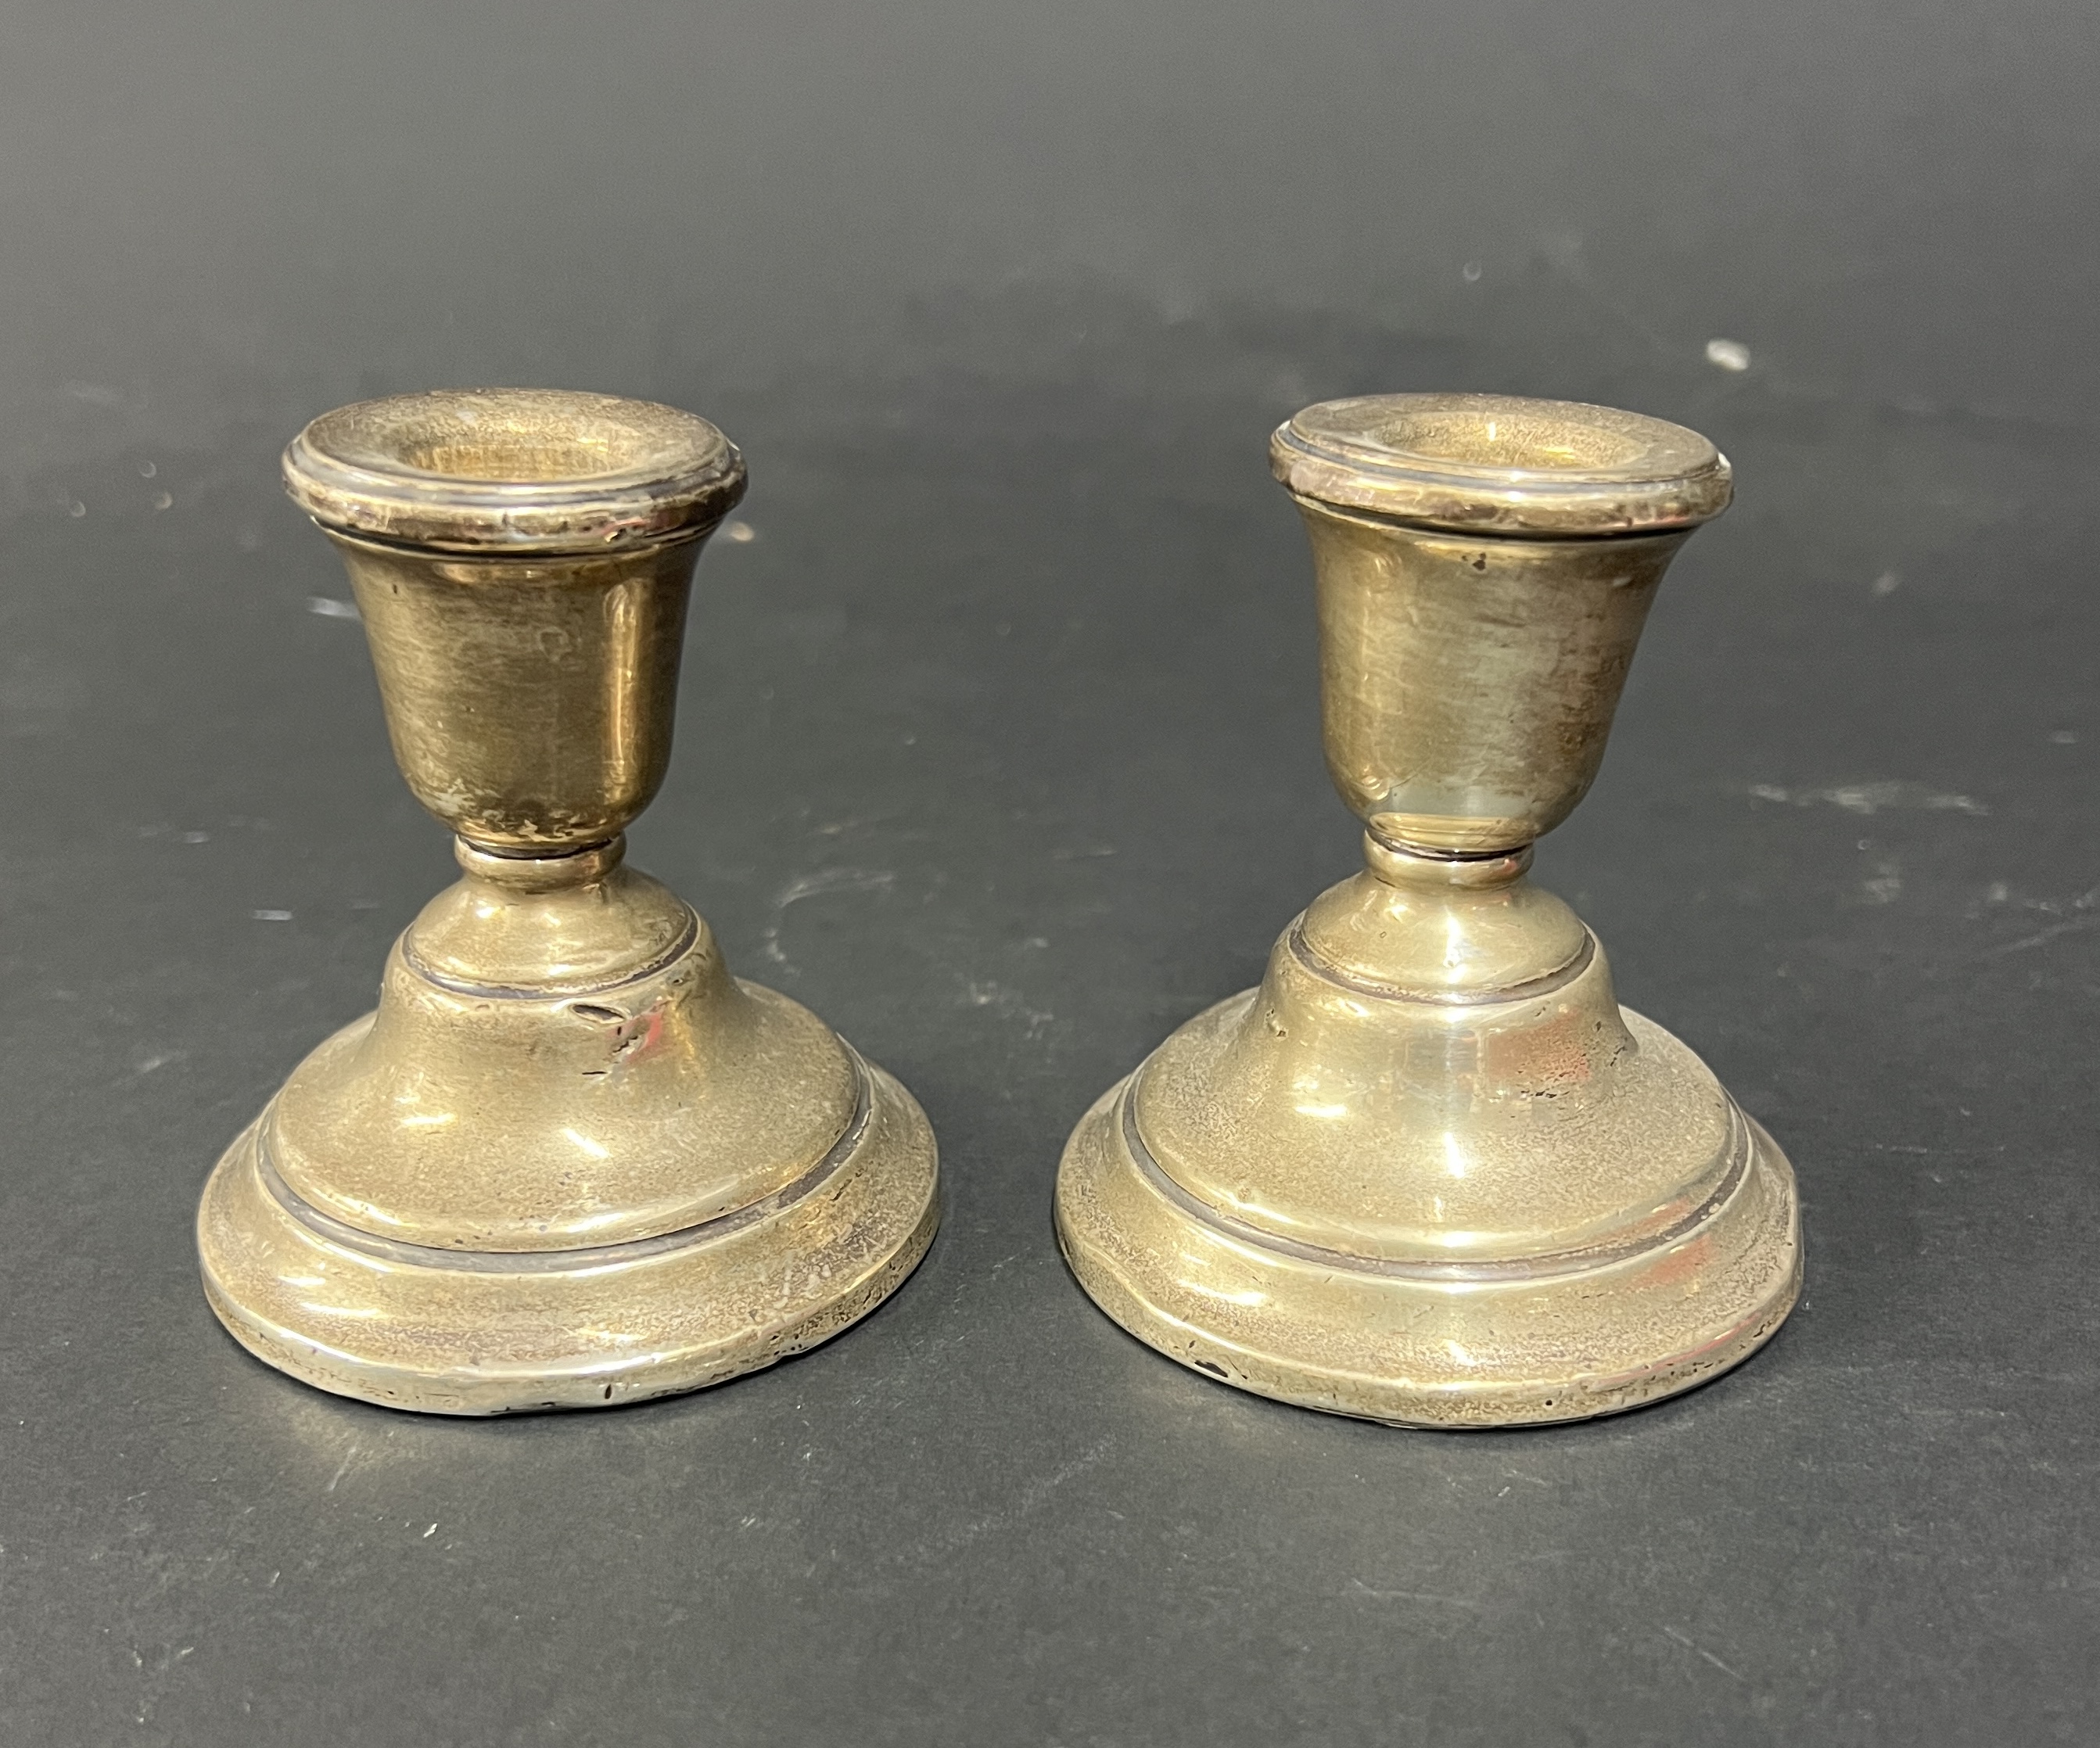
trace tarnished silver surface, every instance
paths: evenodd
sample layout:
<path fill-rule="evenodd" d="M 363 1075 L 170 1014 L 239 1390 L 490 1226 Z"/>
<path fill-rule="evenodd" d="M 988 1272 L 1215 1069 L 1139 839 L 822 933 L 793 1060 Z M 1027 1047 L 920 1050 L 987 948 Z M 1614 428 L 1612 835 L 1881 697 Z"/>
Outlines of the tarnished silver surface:
<path fill-rule="evenodd" d="M 290 489 L 343 552 L 371 643 L 396 757 L 417 798 L 456 831 L 463 879 L 429 903 L 388 956 L 377 1010 L 320 1044 L 223 1157 L 206 1189 L 197 1228 L 208 1294 L 223 1322 L 255 1353 L 314 1384 L 392 1406 L 459 1415 L 598 1406 L 715 1383 L 821 1341 L 877 1304 L 924 1255 L 939 1214 L 934 1141 L 911 1097 L 793 1000 L 731 976 L 706 924 L 660 883 L 624 866 L 624 828 L 655 793 L 668 762 L 686 598 L 700 541 L 742 493 L 742 460 L 712 425 L 674 409 L 593 395 L 482 390 L 404 397 L 343 409 L 311 425 L 287 453 Z"/>
<path fill-rule="evenodd" d="M 1793 1175 L 1782 1153 L 1683 1043 L 1617 1004 L 1605 954 L 1568 906 L 1528 882 L 1532 841 L 1568 815 L 1594 778 L 1638 636 L 1663 569 L 1695 524 L 1727 503 L 1727 464 L 1694 433 L 1613 410 L 1487 396 L 1372 398 L 1308 409 L 1277 433 L 1272 456 L 1306 519 L 1317 571 L 1326 753 L 1337 787 L 1366 823 L 1365 870 L 1323 894 L 1283 932 L 1261 985 L 1190 1020 L 1083 1118 L 1065 1151 L 1056 1197 L 1060 1238 L 1081 1282 L 1111 1316 L 1165 1353 L 1229 1382 L 1305 1406 L 1407 1425 L 1480 1426 L 1570 1419 L 1622 1409 L 1688 1387 L 1744 1358 L 1776 1330 L 1798 1292 L 1801 1248 Z"/>

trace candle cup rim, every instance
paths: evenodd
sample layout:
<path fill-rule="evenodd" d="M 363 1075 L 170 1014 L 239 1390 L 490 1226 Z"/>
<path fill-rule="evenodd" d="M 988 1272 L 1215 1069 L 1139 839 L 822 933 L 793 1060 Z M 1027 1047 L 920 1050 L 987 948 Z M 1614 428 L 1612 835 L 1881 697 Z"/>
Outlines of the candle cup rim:
<path fill-rule="evenodd" d="M 742 456 L 716 426 L 695 415 L 655 403 L 580 391 L 467 388 L 390 396 L 342 407 L 311 422 L 288 447 L 283 461 L 286 488 L 296 503 L 325 530 L 396 545 L 456 553 L 577 554 L 621 550 L 707 532 L 740 500 L 746 480 Z"/>
<path fill-rule="evenodd" d="M 1370 514 L 1413 526 L 1520 538 L 1577 538 L 1689 530 L 1726 509 L 1733 492 L 1729 462 L 1703 435 L 1661 419 L 1582 403 L 1485 395 L 1410 394 L 1354 397 L 1307 407 L 1277 430 L 1270 443 L 1273 472 L 1298 498 L 1334 509 Z"/>

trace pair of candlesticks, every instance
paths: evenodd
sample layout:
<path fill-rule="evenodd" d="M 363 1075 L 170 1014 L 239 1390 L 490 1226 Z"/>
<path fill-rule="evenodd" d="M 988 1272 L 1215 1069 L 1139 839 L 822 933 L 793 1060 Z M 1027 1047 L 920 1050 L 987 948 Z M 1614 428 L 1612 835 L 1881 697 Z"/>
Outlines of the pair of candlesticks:
<path fill-rule="evenodd" d="M 1662 421 L 1582 404 L 1474 395 L 1389 395 L 1315 405 L 1275 432 L 1272 463 L 1302 513 L 1314 548 L 1329 770 L 1365 827 L 1365 869 L 1317 898 L 1277 942 L 1262 983 L 1190 1020 L 1079 1120 L 1056 1181 L 1056 1232 L 1077 1279 L 1111 1318 L 1174 1360 L 1283 1401 L 1405 1426 L 1474 1427 L 1564 1421 L 1628 1408 L 1699 1384 L 1755 1352 L 1791 1309 L 1802 1278 L 1798 1197 L 1786 1159 L 1686 1045 L 1617 1002 L 1603 951 L 1568 906 L 1526 881 L 1533 841 L 1567 817 L 1594 779 L 1641 625 L 1672 555 L 1731 496 L 1729 465 L 1703 437 Z M 377 1010 L 319 1045 L 219 1162 L 204 1192 L 197 1231 L 210 1304 L 251 1353 L 321 1388 L 407 1410 L 467 1415 L 600 1406 L 712 1385 L 815 1345 L 877 1307 L 926 1253 L 940 1216 L 935 1140 L 911 1095 L 796 1002 L 731 975 L 705 922 L 663 885 L 623 864 L 623 835 L 665 775 L 687 597 L 698 550 L 743 492 L 742 457 L 712 424 L 661 405 L 584 394 L 491 390 L 406 395 L 342 408 L 311 424 L 286 452 L 288 489 L 342 553 L 368 633 L 396 757 L 417 797 L 454 831 L 464 878 L 426 907 L 390 951 Z"/>

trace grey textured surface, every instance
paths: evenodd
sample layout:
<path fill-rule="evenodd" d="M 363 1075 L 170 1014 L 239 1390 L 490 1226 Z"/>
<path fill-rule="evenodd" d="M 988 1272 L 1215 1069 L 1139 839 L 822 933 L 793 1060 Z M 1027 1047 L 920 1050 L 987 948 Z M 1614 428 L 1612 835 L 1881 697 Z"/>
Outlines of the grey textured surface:
<path fill-rule="evenodd" d="M 163 5 L 22 2 L 0 20 L 0 1740 L 31 1745 L 1046 1744 L 1993 1744 L 2100 1740 L 2100 1404 L 2095 1401 L 2096 633 L 2096 14 L 2085 4 L 1340 6 Z M 1069 1124 L 1174 1022 L 1254 978 L 1271 937 L 1355 852 L 1319 765 L 1307 559 L 1263 448 L 1277 417 L 1329 394 L 1436 386 L 1577 395 L 1692 422 L 1731 452 L 1741 493 L 1665 585 L 1599 788 L 1538 863 L 1608 942 L 1626 998 L 1692 1042 L 1790 1149 L 1807 1197 L 1811 1288 L 1776 1344 L 1717 1386 L 1617 1421 L 1527 1435 L 1410 1436 L 1282 1410 L 1159 1362 L 1095 1313 L 1057 1260 L 1048 1193 Z M 703 561 L 675 771 L 634 853 L 708 912 L 736 967 L 810 1001 L 915 1088 L 942 1138 L 950 1213 L 931 1259 L 887 1309 L 818 1353 L 712 1393 L 618 1414 L 474 1424 L 417 1421 L 311 1394 L 246 1359 L 216 1328 L 196 1287 L 188 1221 L 210 1162 L 304 1050 L 369 1002 L 386 942 L 449 872 L 445 843 L 392 773 L 358 627 L 309 606 L 346 593 L 334 558 L 278 495 L 275 452 L 307 416 L 368 391 L 505 379 L 651 394 L 715 417 L 749 455 L 752 540 Z"/>

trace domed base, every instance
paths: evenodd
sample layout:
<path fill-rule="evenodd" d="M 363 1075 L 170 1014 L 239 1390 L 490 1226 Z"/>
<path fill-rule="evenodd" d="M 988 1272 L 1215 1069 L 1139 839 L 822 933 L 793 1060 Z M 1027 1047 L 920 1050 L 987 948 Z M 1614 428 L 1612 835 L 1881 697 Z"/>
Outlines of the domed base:
<path fill-rule="evenodd" d="M 1463 1428 L 1569 1421 L 1629 1409 L 1697 1385 L 1745 1359 L 1772 1335 L 1794 1303 L 1802 1279 L 1798 1212 L 1792 1169 L 1769 1135 L 1727 1101 L 1732 1137 L 1710 1188 L 1679 1217 L 1628 1245 L 1462 1262 L 1354 1253 L 1267 1234 L 1194 1194 L 1162 1168 L 1141 1137 L 1132 1101 L 1147 1072 L 1176 1062 L 1175 1041 L 1102 1098 L 1076 1128 L 1063 1156 L 1057 1190 L 1057 1232 L 1070 1266 L 1095 1301 L 1124 1328 L 1173 1359 L 1238 1387 L 1303 1406 L 1398 1425 Z M 1621 1009 L 1628 1031 L 1649 1058 L 1695 1058 L 1659 1026 Z M 1230 1034 L 1246 1018 L 1251 992 L 1198 1018 L 1178 1038 Z"/>
<path fill-rule="evenodd" d="M 207 1295 L 221 1322 L 255 1356 L 314 1386 L 387 1406 L 469 1416 L 611 1406 L 719 1384 L 818 1344 L 855 1322 L 893 1291 L 925 1254 L 938 1221 L 936 1150 L 929 1125 L 912 1097 L 890 1076 L 854 1056 L 859 1104 L 839 1142 L 800 1178 L 762 1199 L 677 1231 L 597 1247 L 504 1251 L 440 1249 L 376 1237 L 316 1208 L 288 1185 L 267 1154 L 270 1111 L 241 1134 L 214 1168 L 199 1210 L 198 1236 Z"/>

